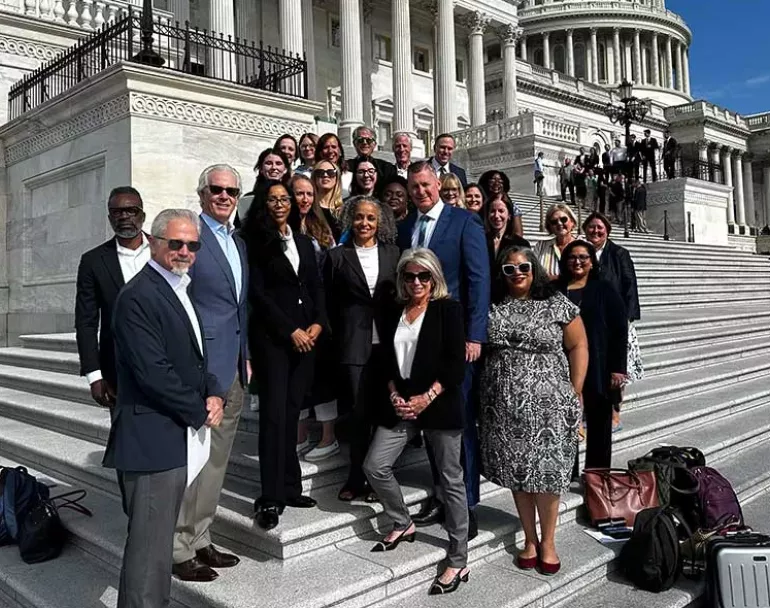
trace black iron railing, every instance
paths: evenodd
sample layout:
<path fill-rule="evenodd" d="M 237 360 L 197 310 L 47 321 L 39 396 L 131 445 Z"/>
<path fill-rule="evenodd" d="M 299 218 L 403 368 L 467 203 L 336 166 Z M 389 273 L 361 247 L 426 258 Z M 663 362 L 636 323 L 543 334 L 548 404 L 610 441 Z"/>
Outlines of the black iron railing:
<path fill-rule="evenodd" d="M 723 184 L 723 169 L 721 164 L 699 159 L 688 158 L 683 156 L 678 164 L 676 177 L 688 177 L 716 183 Z"/>
<path fill-rule="evenodd" d="M 162 58 L 162 68 L 243 85 L 257 89 L 302 98 L 307 98 L 307 63 L 302 57 L 285 54 L 273 48 L 189 27 L 189 23 L 172 25 L 155 20 L 152 29 L 153 36 L 151 50 Z M 147 62 L 142 52 L 140 16 L 127 16 L 83 39 L 12 86 L 9 95 L 9 119 L 13 119 L 72 88 L 76 84 L 101 72 L 110 66 L 122 61 Z"/>

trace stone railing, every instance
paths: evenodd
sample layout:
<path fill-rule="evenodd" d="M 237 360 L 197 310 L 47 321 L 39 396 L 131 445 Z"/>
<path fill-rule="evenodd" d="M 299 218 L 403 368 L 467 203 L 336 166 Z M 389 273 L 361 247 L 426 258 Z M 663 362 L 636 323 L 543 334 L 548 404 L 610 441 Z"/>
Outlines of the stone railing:
<path fill-rule="evenodd" d="M 764 130 L 770 128 L 770 112 L 766 113 L 743 118 L 744 119 L 749 129 L 753 131 L 756 130 Z"/>
<path fill-rule="evenodd" d="M 665 17 L 686 27 L 684 20 L 677 14 L 664 8 L 661 4 L 653 0 L 555 0 L 545 4 L 535 5 L 534 0 L 526 0 L 519 6 L 518 15 L 520 19 L 525 20 L 529 18 L 558 13 L 563 13 L 579 11 L 588 11 L 593 12 L 605 10 L 629 12 L 634 14 L 649 13 Z"/>
<path fill-rule="evenodd" d="M 579 124 L 551 116 L 537 114 L 530 112 L 524 112 L 518 116 L 487 123 L 485 125 L 457 131 L 453 133 L 458 150 L 473 148 L 526 136 L 537 135 L 576 145 L 579 144 L 580 130 Z"/>
<path fill-rule="evenodd" d="M 689 115 L 707 117 L 713 118 L 721 122 L 732 124 L 744 128 L 749 128 L 747 120 L 737 113 L 702 100 L 698 100 L 688 104 L 667 108 L 665 112 L 667 118 L 671 119 L 678 116 L 685 116 Z"/>
<path fill-rule="evenodd" d="M 135 16 L 141 14 L 141 6 L 124 0 L 7 0 L 5 4 L 0 4 L 0 11 L 11 12 L 88 31 L 96 30 L 107 24 L 111 24 L 131 13 Z M 160 19 L 161 23 L 173 23 L 173 16 L 171 12 L 154 8 L 153 12 L 155 17 Z"/>

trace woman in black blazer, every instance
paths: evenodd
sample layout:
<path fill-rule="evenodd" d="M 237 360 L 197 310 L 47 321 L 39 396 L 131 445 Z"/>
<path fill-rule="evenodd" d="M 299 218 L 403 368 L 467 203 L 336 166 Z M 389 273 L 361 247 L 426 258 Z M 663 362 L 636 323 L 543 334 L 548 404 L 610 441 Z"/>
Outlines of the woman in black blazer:
<path fill-rule="evenodd" d="M 460 457 L 464 424 L 464 402 L 461 387 L 465 372 L 465 339 L 462 306 L 450 299 L 439 260 L 431 250 L 421 248 L 406 250 L 398 263 L 396 286 L 399 298 L 405 304 L 390 318 L 382 342 L 387 346 L 385 368 L 389 381 L 390 403 L 381 404 L 378 419 L 379 424 L 364 464 L 364 470 L 386 513 L 394 522 L 393 530 L 373 547 L 371 551 L 391 551 L 402 541 L 413 542 L 415 535 L 415 526 L 405 505 L 400 487 L 393 474 L 393 465 L 411 439 L 422 430 L 434 451 L 446 515 L 445 527 L 450 540 L 446 570 L 434 580 L 429 592 L 433 594 L 450 593 L 468 579 L 467 559 L 468 509 Z"/>
<path fill-rule="evenodd" d="M 324 266 L 324 283 L 331 330 L 352 410 L 350 434 L 351 440 L 351 465 L 348 478 L 337 497 L 343 501 L 350 501 L 362 496 L 372 502 L 376 497 L 372 493 L 362 469 L 374 429 L 372 406 L 385 391 L 386 380 L 382 374 L 383 358 L 381 340 L 385 327 L 385 317 L 395 308 L 396 286 L 396 269 L 401 252 L 394 243 L 396 235 L 395 221 L 392 210 L 370 196 L 352 197 L 346 204 L 341 215 L 341 222 L 344 232 L 350 232 L 351 237 L 343 246 L 329 250 Z"/>
<path fill-rule="evenodd" d="M 588 341 L 589 361 L 582 395 L 587 430 L 585 468 L 609 468 L 611 464 L 611 445 L 613 404 L 612 393 L 622 385 L 626 375 L 628 327 L 623 302 L 613 286 L 599 277 L 596 251 L 590 243 L 576 239 L 564 248 L 560 262 L 559 288 L 580 310 Z"/>
<path fill-rule="evenodd" d="M 258 189 L 246 220 L 243 235 L 246 241 L 250 267 L 249 300 L 252 310 L 249 322 L 249 341 L 260 395 L 259 450 L 262 495 L 255 503 L 258 524 L 266 530 L 278 525 L 280 515 L 286 506 L 306 508 L 316 506 L 313 498 L 302 496 L 301 471 L 295 446 L 299 413 L 313 378 L 315 346 L 327 322 L 324 295 L 313 245 L 308 237 L 293 232 L 289 226 L 289 215 L 297 212 L 290 190 L 279 181 L 268 181 Z"/>

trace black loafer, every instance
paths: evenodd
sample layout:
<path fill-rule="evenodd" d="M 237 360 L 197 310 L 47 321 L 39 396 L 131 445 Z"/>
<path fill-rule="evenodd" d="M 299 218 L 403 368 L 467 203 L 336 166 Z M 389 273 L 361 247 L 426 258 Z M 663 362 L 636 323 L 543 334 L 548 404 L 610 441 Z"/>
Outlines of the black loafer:
<path fill-rule="evenodd" d="M 196 556 L 200 562 L 212 568 L 224 568 L 233 567 L 239 564 L 240 560 L 237 556 L 219 551 L 212 544 L 202 549 L 196 551 Z"/>
<path fill-rule="evenodd" d="M 173 564 L 172 569 L 172 574 L 182 580 L 188 582 L 211 582 L 218 578 L 218 573 L 210 567 L 202 562 L 196 557 L 178 564 Z"/>
<path fill-rule="evenodd" d="M 256 518 L 256 522 L 262 529 L 267 530 L 275 528 L 279 522 L 279 515 L 278 508 L 274 506 L 270 506 L 266 507 L 261 507 L 258 512 Z"/>
<path fill-rule="evenodd" d="M 412 517 L 413 523 L 419 527 L 431 525 L 437 523 L 443 523 L 445 519 L 444 509 L 443 505 L 434 498 L 433 498 L 426 502 L 423 506 L 419 513 Z"/>
<path fill-rule="evenodd" d="M 296 508 L 311 508 L 317 506 L 317 501 L 309 496 L 300 495 L 286 500 L 286 506 Z"/>

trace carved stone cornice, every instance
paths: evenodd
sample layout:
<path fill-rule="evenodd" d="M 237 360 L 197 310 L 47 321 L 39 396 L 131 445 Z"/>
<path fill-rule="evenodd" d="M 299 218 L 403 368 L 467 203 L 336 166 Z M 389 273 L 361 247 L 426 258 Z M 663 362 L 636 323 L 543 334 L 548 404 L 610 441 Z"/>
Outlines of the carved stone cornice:
<path fill-rule="evenodd" d="M 18 38 L 0 35 L 0 53 L 6 53 L 36 59 L 42 61 L 48 61 L 53 59 L 66 48 L 34 42 Z"/>

